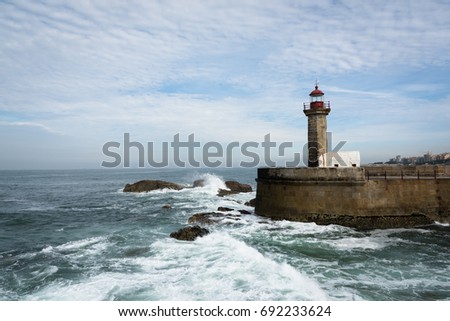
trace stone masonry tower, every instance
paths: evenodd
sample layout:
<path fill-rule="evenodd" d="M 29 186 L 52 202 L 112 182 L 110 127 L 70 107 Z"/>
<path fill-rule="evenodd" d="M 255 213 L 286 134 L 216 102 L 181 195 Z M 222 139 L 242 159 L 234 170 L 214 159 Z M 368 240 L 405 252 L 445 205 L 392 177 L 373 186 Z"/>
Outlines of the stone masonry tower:
<path fill-rule="evenodd" d="M 330 111 L 330 102 L 323 100 L 324 93 L 318 89 L 318 84 L 316 81 L 315 89 L 310 93 L 311 101 L 308 103 L 304 103 L 304 112 L 308 119 L 308 167 L 319 167 L 319 157 L 320 157 L 327 152 L 327 122 L 326 118 Z"/>

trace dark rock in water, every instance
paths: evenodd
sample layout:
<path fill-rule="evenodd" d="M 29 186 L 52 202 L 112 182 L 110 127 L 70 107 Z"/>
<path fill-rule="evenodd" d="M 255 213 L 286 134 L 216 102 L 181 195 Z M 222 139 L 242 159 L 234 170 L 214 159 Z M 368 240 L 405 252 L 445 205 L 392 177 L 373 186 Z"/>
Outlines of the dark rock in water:
<path fill-rule="evenodd" d="M 195 188 L 196 187 L 204 187 L 205 185 L 205 180 L 203 179 L 197 179 L 199 180 L 195 180 L 193 183 L 193 187 Z"/>
<path fill-rule="evenodd" d="M 236 181 L 226 181 L 225 183 L 226 187 L 230 190 L 220 189 L 219 190 L 217 195 L 222 197 L 223 196 L 234 194 L 252 192 L 252 188 L 251 186 L 247 184 L 243 184 Z"/>
<path fill-rule="evenodd" d="M 225 184 L 231 191 L 240 192 L 252 192 L 252 187 L 248 184 L 243 184 L 236 181 L 226 181 Z"/>
<path fill-rule="evenodd" d="M 233 210 L 232 208 L 224 207 L 218 207 L 217 210 L 220 211 L 224 212 L 233 211 Z"/>
<path fill-rule="evenodd" d="M 124 255 L 127 257 L 133 257 L 140 256 L 148 252 L 149 250 L 149 248 L 143 247 L 139 248 L 130 248 L 126 250 L 125 249 Z"/>
<path fill-rule="evenodd" d="M 197 237 L 202 237 L 210 233 L 209 232 L 208 230 L 197 225 L 195 226 L 191 226 L 179 229 L 179 230 L 170 234 L 170 237 L 180 240 L 190 241 L 194 241 Z"/>
<path fill-rule="evenodd" d="M 123 192 L 146 192 L 161 189 L 165 189 L 165 188 L 169 189 L 180 190 L 184 188 L 180 185 L 174 183 L 158 180 L 142 180 L 132 184 L 126 184 L 125 189 L 124 187 Z"/>
<path fill-rule="evenodd" d="M 188 219 L 188 223 L 191 224 L 195 223 L 202 224 L 217 224 L 220 219 L 224 218 L 224 214 L 220 213 L 212 212 L 208 212 L 204 213 L 201 213 L 195 214 Z"/>
<path fill-rule="evenodd" d="M 255 198 L 251 199 L 251 200 L 244 203 L 244 205 L 252 207 L 255 207 L 256 202 L 256 198 Z"/>
<path fill-rule="evenodd" d="M 170 209 L 173 207 L 169 204 L 166 204 L 161 207 L 164 209 Z"/>
<path fill-rule="evenodd" d="M 235 194 L 237 193 L 234 193 L 228 190 L 220 189 L 218 191 L 217 197 L 218 196 L 222 197 L 228 195 Z"/>
<path fill-rule="evenodd" d="M 238 213 L 249 215 L 247 214 L 251 214 L 252 213 L 246 210 L 241 210 L 243 209 L 237 211 L 240 212 Z"/>
<path fill-rule="evenodd" d="M 241 219 L 239 214 L 227 214 L 215 212 L 207 212 L 205 213 L 201 213 L 195 214 L 188 219 L 188 223 L 191 224 L 197 223 L 196 224 L 208 225 L 221 223 L 224 219 L 237 221 Z"/>

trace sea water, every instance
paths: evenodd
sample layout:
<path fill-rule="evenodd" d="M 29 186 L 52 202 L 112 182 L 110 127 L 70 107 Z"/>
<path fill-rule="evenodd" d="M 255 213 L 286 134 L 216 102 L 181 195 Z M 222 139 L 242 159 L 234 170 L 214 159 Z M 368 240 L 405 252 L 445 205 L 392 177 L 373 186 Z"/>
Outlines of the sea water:
<path fill-rule="evenodd" d="M 450 226 L 438 224 L 412 229 L 362 230 L 334 225 L 320 226 L 315 224 L 272 220 L 251 214 L 241 215 L 237 210 L 255 211 L 244 203 L 255 197 L 255 192 L 218 197 L 217 190 L 225 187 L 224 180 L 235 180 L 255 186 L 256 169 L 159 169 L 113 170 L 29 171 L 0 171 L 0 300 L 450 300 Z M 206 227 L 211 233 L 192 242 L 175 240 L 168 235 L 186 225 L 188 218 L 193 214 L 217 210 L 219 206 L 231 207 L 235 216 Z M 192 187 L 193 180 L 205 178 L 206 186 L 179 190 L 161 190 L 144 193 L 122 193 L 123 185 L 143 179 L 161 179 Z M 163 209 L 167 203 L 173 208 Z"/>

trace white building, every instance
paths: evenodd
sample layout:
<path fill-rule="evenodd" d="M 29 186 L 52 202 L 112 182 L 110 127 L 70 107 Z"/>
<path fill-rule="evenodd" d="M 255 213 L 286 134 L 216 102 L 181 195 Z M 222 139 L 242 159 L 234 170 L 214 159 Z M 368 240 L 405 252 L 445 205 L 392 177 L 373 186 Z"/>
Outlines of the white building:
<path fill-rule="evenodd" d="M 323 154 L 319 157 L 319 167 L 360 167 L 360 155 L 359 151 L 342 151 L 338 152 L 330 152 Z"/>

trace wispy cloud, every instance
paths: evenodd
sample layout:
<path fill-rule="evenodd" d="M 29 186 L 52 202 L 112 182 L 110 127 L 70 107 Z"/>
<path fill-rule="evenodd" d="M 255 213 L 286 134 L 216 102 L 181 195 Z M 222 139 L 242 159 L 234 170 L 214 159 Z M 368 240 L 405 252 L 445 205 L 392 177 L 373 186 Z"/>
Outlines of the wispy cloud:
<path fill-rule="evenodd" d="M 10 122 L 0 121 L 0 126 L 20 126 L 33 127 L 38 128 L 45 131 L 49 133 L 56 134 L 61 134 L 61 133 L 45 125 L 39 123 L 29 122 Z"/>
<path fill-rule="evenodd" d="M 347 1 L 180 1 L 71 1 L 63 3 L 51 0 L 0 2 L 0 120 L 16 126 L 36 126 L 49 133 L 60 133 L 86 142 L 78 152 L 92 155 L 106 140 L 119 139 L 124 131 L 140 138 L 167 139 L 177 132 L 186 133 L 196 132 L 202 139 L 226 141 L 261 139 L 268 131 L 281 140 L 306 141 L 306 123 L 301 107 L 302 101 L 307 99 L 315 78 L 321 79 L 321 86 L 333 103 L 329 129 L 351 136 L 346 138 L 359 143 L 362 150 L 377 148 L 376 141 L 388 136 L 403 149 L 404 143 L 395 133 L 399 127 L 406 137 L 427 137 L 431 139 L 450 133 L 443 123 L 449 119 L 449 96 L 450 82 L 448 78 L 450 42 L 450 4 L 440 1 L 379 1 L 375 2 Z M 427 141 L 423 139 L 409 149 L 426 150 Z M 438 139 L 436 152 L 450 148 L 447 142 Z M 379 150 L 379 158 L 387 157 L 383 150 Z M 99 159 L 92 159 L 93 167 Z"/>

